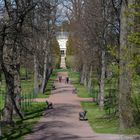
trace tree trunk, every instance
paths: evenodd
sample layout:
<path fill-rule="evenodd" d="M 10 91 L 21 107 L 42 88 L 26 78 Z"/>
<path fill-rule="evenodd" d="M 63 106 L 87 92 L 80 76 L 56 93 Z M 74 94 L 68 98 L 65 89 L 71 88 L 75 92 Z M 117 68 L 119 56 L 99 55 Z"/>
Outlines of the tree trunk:
<path fill-rule="evenodd" d="M 90 70 L 89 76 L 88 80 L 89 78 L 88 83 L 88 92 L 91 93 L 92 80 L 92 73 L 93 75 L 92 71 L 93 73 L 92 67 L 91 65 Z"/>
<path fill-rule="evenodd" d="M 128 3 L 125 1 L 122 2 L 121 11 L 121 22 L 120 42 L 120 62 L 119 69 L 120 67 L 119 80 L 119 111 L 120 125 L 120 129 L 123 130 L 123 129 L 132 127 L 133 122 L 133 118 L 131 105 L 130 101 L 131 95 L 131 79 L 132 79 L 130 63 L 131 59 L 131 49 L 130 45 L 128 41 L 128 33 L 130 28 L 128 24 L 129 23 L 129 19 L 126 13 L 130 11 L 128 7 L 132 2 L 134 0 L 128 0 Z"/>
<path fill-rule="evenodd" d="M 20 105 L 20 94 L 21 90 L 20 85 L 19 68 L 20 69 L 19 65 L 10 65 L 12 66 L 6 65 L 5 64 L 3 65 L 2 66 L 6 81 L 6 85 L 7 91 L 5 103 L 4 112 L 4 118 L 6 122 L 10 123 L 12 122 L 13 108 L 17 114 L 22 120 L 23 118 L 20 108 L 21 110 Z"/>
<path fill-rule="evenodd" d="M 5 71 L 4 71 L 6 82 L 7 93 L 6 96 L 5 100 L 4 113 L 4 117 L 3 117 L 5 122 L 11 123 L 12 121 L 13 111 L 13 107 L 12 98 L 14 98 L 14 88 L 13 90 L 14 84 L 14 78 L 9 74 Z"/>
<path fill-rule="evenodd" d="M 45 93 L 46 86 L 49 79 L 50 75 L 52 71 L 50 67 L 51 67 L 51 63 L 50 60 L 51 62 L 50 56 L 51 58 L 50 53 L 50 41 L 48 41 L 47 44 L 47 48 L 45 49 L 44 64 L 43 76 L 41 89 L 41 93 Z M 46 43 L 46 41 L 44 41 L 44 46 Z"/>
<path fill-rule="evenodd" d="M 80 84 L 84 84 L 85 74 L 85 69 L 86 65 L 84 63 L 82 69 L 82 70 L 80 78 Z"/>
<path fill-rule="evenodd" d="M 3 56 L 3 48 L 5 40 L 4 42 L 5 38 L 5 35 L 4 37 L 5 33 L 6 27 L 4 26 L 0 28 L 3 30 L 0 30 L 1 34 L 4 34 L 2 35 L 4 36 L 0 35 L 0 80 L 2 83 L 2 70 Z"/>
<path fill-rule="evenodd" d="M 6 43 L 3 48 L 2 66 L 2 68 L 5 78 L 6 82 L 6 86 L 7 90 L 4 110 L 4 118 L 6 122 L 10 123 L 12 122 L 13 110 L 17 113 L 22 120 L 23 118 L 23 117 L 20 111 L 20 107 L 19 102 L 21 89 L 20 84 L 20 49 L 18 45 L 20 45 L 15 42 L 16 38 L 17 39 L 18 34 L 19 33 L 15 34 L 14 39 L 13 37 L 9 35 L 10 36 L 5 37 L 5 41 Z M 13 29 L 9 29 L 8 31 L 13 31 Z"/>
<path fill-rule="evenodd" d="M 38 69 L 38 65 L 36 55 L 34 55 L 34 93 L 37 94 L 39 93 L 39 85 L 38 80 L 39 82 L 38 77 L 39 76 Z"/>
<path fill-rule="evenodd" d="M 46 79 L 48 71 L 48 67 L 47 69 L 48 63 L 48 56 L 47 58 L 48 53 L 49 52 L 45 51 L 44 61 L 44 65 L 43 76 L 41 88 L 41 93 L 42 93 L 46 92 L 44 91 L 45 87 Z"/>
<path fill-rule="evenodd" d="M 2 72 L 0 67 L 0 86 L 2 83 Z"/>
<path fill-rule="evenodd" d="M 87 80 L 88 76 L 88 72 L 86 68 L 84 75 L 84 86 L 87 87 L 87 83 L 88 79 Z"/>
<path fill-rule="evenodd" d="M 104 106 L 104 91 L 105 77 L 105 52 L 106 51 L 102 50 L 101 59 L 101 69 L 100 82 L 99 96 L 99 104 L 100 108 L 103 108 Z"/>
<path fill-rule="evenodd" d="M 46 80 L 45 81 L 43 93 L 45 92 L 48 81 L 51 75 L 53 70 L 52 67 L 52 59 L 50 54 L 49 53 L 47 60 L 48 58 L 48 64 L 47 68 L 48 66 L 46 73 Z M 50 50 L 49 51 L 50 53 Z"/>
<path fill-rule="evenodd" d="M 6 96 L 4 110 L 4 121 L 9 122 L 7 123 L 11 123 L 12 121 L 13 112 L 15 109 L 15 111 L 19 116 L 22 120 L 23 118 L 23 117 L 20 111 L 20 101 L 19 103 L 20 95 L 20 88 L 21 90 L 20 86 L 19 71 L 16 71 L 20 68 L 16 68 L 16 69 L 12 71 L 12 73 L 10 72 L 12 69 L 11 70 L 7 64 L 7 68 L 6 65 L 3 65 L 3 71 L 5 76 L 6 82 L 7 93 Z"/>

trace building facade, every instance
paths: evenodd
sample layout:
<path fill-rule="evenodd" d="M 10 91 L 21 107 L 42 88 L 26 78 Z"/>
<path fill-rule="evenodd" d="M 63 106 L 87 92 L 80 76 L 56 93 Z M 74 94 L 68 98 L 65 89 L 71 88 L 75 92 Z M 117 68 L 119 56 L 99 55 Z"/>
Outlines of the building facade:
<path fill-rule="evenodd" d="M 65 58 L 66 54 L 66 45 L 68 38 L 68 32 L 58 32 L 56 36 L 57 36 L 57 39 L 60 47 L 61 55 L 62 56 L 64 56 Z"/>

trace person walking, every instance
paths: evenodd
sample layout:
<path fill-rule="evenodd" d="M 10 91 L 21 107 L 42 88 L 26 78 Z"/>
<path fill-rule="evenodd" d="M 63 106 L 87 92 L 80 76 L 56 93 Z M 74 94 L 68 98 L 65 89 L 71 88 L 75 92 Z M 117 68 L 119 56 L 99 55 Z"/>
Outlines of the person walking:
<path fill-rule="evenodd" d="M 59 76 L 59 82 L 60 84 L 62 80 L 62 76 Z"/>
<path fill-rule="evenodd" d="M 66 82 L 68 85 L 69 81 L 69 77 L 66 77 Z"/>

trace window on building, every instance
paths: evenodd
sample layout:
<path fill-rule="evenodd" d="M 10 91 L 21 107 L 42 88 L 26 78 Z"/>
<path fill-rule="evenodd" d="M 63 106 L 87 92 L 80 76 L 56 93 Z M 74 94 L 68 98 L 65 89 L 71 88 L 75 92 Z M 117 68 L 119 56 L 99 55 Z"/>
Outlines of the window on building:
<path fill-rule="evenodd" d="M 61 49 L 61 55 L 64 55 L 65 54 L 63 49 L 62 51 Z"/>

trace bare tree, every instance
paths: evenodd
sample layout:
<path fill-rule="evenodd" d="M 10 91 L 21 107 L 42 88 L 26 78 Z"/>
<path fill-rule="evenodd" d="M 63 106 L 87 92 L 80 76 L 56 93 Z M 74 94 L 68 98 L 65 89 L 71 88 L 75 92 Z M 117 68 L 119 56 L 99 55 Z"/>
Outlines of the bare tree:
<path fill-rule="evenodd" d="M 132 127 L 133 123 L 133 117 L 131 103 L 132 84 L 132 70 L 130 65 L 132 58 L 132 47 L 133 47 L 128 40 L 128 36 L 130 31 L 133 31 L 133 27 L 129 26 L 127 22 L 132 23 L 134 22 L 134 17 L 130 16 L 126 16 L 126 12 L 133 12 L 133 10 L 130 6 L 135 4 L 135 0 L 129 0 L 127 1 L 122 1 L 121 10 L 121 14 L 120 23 L 121 27 L 120 32 L 120 66 L 119 85 L 119 106 L 120 128 L 123 129 Z"/>
<path fill-rule="evenodd" d="M 18 105 L 18 101 L 20 94 L 20 74 L 21 56 L 25 50 L 30 54 L 34 55 L 34 52 L 40 48 L 38 47 L 43 47 L 43 56 L 45 56 L 45 59 L 43 60 L 43 57 L 41 57 L 43 61 L 44 61 L 44 66 L 45 74 L 44 73 L 45 78 L 43 77 L 42 81 L 42 85 L 43 93 L 46 87 L 46 82 L 51 73 L 52 69 L 50 69 L 51 62 L 50 41 L 54 32 L 54 28 L 53 28 L 55 20 L 56 8 L 56 6 L 57 0 L 51 2 L 51 4 L 49 0 L 45 1 L 44 0 L 38 1 L 29 1 L 23 0 L 17 1 L 7 0 L 3 0 L 4 5 L 3 6 L 4 11 L 3 16 L 3 18 L 0 23 L 2 25 L 0 29 L 0 64 L 4 74 L 6 80 L 6 84 L 7 90 L 4 111 L 4 118 L 6 122 L 10 123 L 12 122 L 13 114 L 13 109 L 19 115 L 22 120 L 23 117 L 21 111 Z M 39 22 L 40 18 L 42 23 L 43 24 L 41 24 L 37 26 L 36 22 L 34 22 L 37 18 Z M 47 29 L 47 33 L 46 34 L 45 29 Z M 40 65 L 39 65 L 39 67 L 44 67 Z M 38 35 L 36 34 L 39 33 Z"/>

